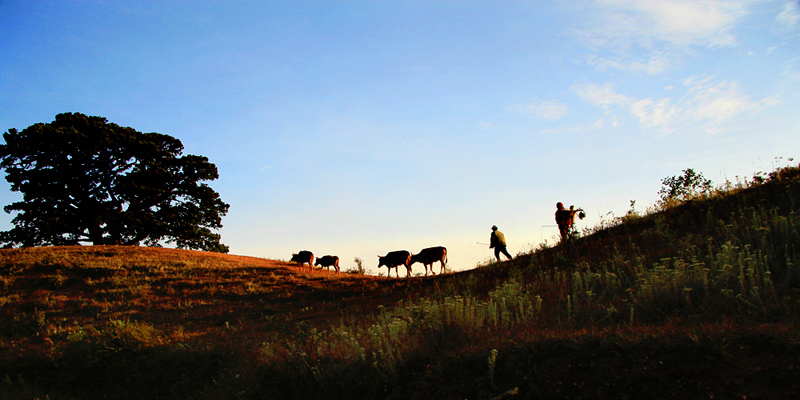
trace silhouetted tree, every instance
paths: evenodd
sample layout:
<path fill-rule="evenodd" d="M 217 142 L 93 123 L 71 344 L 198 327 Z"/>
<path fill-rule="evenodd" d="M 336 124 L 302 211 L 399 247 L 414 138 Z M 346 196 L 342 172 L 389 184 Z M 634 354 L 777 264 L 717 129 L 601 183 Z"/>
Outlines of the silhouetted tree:
<path fill-rule="evenodd" d="M 662 179 L 662 187 L 659 193 L 662 203 L 672 200 L 682 201 L 681 202 L 690 200 L 702 194 L 707 194 L 712 189 L 712 181 L 706 178 L 700 173 L 696 173 L 693 169 L 689 168 L 684 170 L 682 176 L 673 176 Z"/>
<path fill-rule="evenodd" d="M 4 247 L 54 245 L 75 245 L 80 243 L 138 245 L 143 243 L 150 246 L 173 243 L 179 248 L 227 252 L 229 247 L 220 243 L 220 236 L 211 231 L 221 227 L 221 218 L 227 213 L 229 205 L 220 200 L 219 194 L 203 182 L 219 178 L 217 168 L 205 157 L 193 155 L 182 156 L 183 146 L 179 139 L 159 133 L 144 133 L 108 122 L 105 118 L 89 116 L 78 113 L 57 114 L 53 123 L 37 123 L 19 132 L 14 128 L 3 134 L 6 143 L 0 145 L 0 168 L 4 169 L 12 190 L 22 193 L 24 200 L 5 206 L 6 213 L 17 212 L 12 222 L 16 227 L 0 233 L 0 240 Z"/>

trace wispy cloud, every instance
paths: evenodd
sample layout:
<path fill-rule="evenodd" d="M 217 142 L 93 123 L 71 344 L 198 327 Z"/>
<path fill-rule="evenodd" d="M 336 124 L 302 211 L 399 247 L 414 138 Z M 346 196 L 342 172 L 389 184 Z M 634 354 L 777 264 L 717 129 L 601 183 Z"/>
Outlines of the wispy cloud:
<path fill-rule="evenodd" d="M 629 107 L 635 100 L 632 98 L 623 94 L 617 93 L 611 84 L 606 84 L 602 85 L 596 84 L 589 84 L 585 85 L 577 85 L 574 88 L 578 95 L 592 104 L 603 108 L 608 111 L 613 106 L 625 108 Z"/>
<path fill-rule="evenodd" d="M 692 77 L 682 82 L 688 90 L 687 94 L 681 99 L 683 104 L 679 103 L 682 113 L 686 114 L 690 119 L 699 121 L 706 120 L 715 123 L 721 123 L 739 114 L 762 109 L 765 105 L 769 105 L 778 101 L 774 98 L 767 98 L 759 101 L 753 100 L 743 92 L 740 84 L 736 81 L 725 81 L 714 84 L 711 78 L 700 78 Z"/>
<path fill-rule="evenodd" d="M 550 120 L 556 120 L 560 119 L 567 114 L 569 110 L 566 104 L 558 100 L 549 100 L 537 103 L 517 106 L 513 108 L 520 112 L 537 116 L 537 117 Z"/>
<path fill-rule="evenodd" d="M 786 33 L 800 37 L 800 3 L 796 0 L 786 1 L 776 19 L 777 25 Z M 796 88 L 796 83 L 800 82 L 800 53 L 795 49 L 795 57 L 784 62 L 783 69 L 781 74 L 786 80 L 785 88 L 792 88 Z M 791 96 L 798 96 L 798 91 L 794 89 Z"/>
<path fill-rule="evenodd" d="M 656 75 L 676 67 L 681 63 L 680 59 L 674 52 L 664 51 L 660 51 L 651 53 L 639 58 L 628 56 L 620 55 L 613 59 L 596 55 L 589 55 L 586 59 L 587 64 L 595 66 L 602 71 L 617 70 L 625 70 L 631 72 L 652 75 Z"/>
<path fill-rule="evenodd" d="M 789 84 L 793 85 L 800 82 L 800 55 L 786 62 L 783 67 L 782 76 L 786 78 Z M 790 87 L 795 87 L 794 85 Z M 797 90 L 794 91 L 797 93 Z"/>
<path fill-rule="evenodd" d="M 597 53 L 587 58 L 587 63 L 602 69 L 616 69 L 639 73 L 658 74 L 679 65 L 682 59 L 696 47 L 718 48 L 737 45 L 737 38 L 733 28 L 748 14 L 748 6 L 760 0 L 597 0 L 590 2 L 589 12 L 591 16 L 583 27 L 575 31 L 577 38 Z M 790 11 L 785 18 L 791 20 Z"/>
<path fill-rule="evenodd" d="M 665 135 L 679 129 L 696 127 L 708 133 L 717 133 L 723 125 L 738 115 L 759 110 L 779 102 L 778 98 L 770 97 L 760 100 L 754 100 L 744 93 L 739 83 L 735 81 L 714 82 L 713 78 L 691 77 L 682 82 L 685 93 L 677 98 L 666 97 L 662 98 L 637 98 L 617 92 L 611 84 L 600 85 L 596 84 L 578 85 L 573 88 L 576 93 L 591 104 L 602 108 L 612 118 L 618 117 L 622 114 L 628 114 L 636 118 L 642 128 L 658 130 Z"/>
<path fill-rule="evenodd" d="M 796 1 L 787 1 L 783 6 L 782 10 L 776 18 L 777 23 L 786 30 L 792 31 L 796 30 L 800 28 L 800 4 Z"/>
<path fill-rule="evenodd" d="M 569 127 L 559 127 L 559 128 L 543 130 L 542 133 L 547 134 L 560 134 L 583 133 L 589 131 L 598 131 L 605 128 L 608 125 L 616 127 L 621 124 L 617 117 L 608 122 L 605 118 L 600 118 L 593 122 L 594 123 L 581 124 Z"/>

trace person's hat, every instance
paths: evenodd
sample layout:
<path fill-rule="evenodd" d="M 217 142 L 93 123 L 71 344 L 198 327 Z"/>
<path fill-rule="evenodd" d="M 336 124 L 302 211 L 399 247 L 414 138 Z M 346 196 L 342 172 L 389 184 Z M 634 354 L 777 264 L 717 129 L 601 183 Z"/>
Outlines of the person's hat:
<path fill-rule="evenodd" d="M 491 229 L 493 230 L 497 230 L 498 229 L 496 225 L 493 225 Z"/>

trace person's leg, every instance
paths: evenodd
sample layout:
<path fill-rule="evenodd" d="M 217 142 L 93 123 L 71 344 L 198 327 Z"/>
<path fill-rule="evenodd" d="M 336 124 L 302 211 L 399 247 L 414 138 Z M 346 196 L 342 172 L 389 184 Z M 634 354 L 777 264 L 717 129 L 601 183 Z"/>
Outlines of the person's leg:
<path fill-rule="evenodd" d="M 507 250 L 506 246 L 503 246 L 502 249 L 503 254 L 510 260 L 512 259 L 512 257 L 507 251 Z"/>

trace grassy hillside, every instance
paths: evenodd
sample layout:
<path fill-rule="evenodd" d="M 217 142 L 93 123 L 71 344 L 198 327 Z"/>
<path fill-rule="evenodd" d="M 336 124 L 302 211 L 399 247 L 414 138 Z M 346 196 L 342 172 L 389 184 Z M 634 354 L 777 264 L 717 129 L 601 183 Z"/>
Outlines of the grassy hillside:
<path fill-rule="evenodd" d="M 120 247 L 64 247 L 0 250 L 0 398 L 5 399 L 295 399 L 496 399 L 507 398 L 588 399 L 745 398 L 780 399 L 797 397 L 800 386 L 799 312 L 800 308 L 800 169 L 790 166 L 750 183 L 719 189 L 713 194 L 680 204 L 675 202 L 643 215 L 632 213 L 594 228 L 581 238 L 478 269 L 433 277 L 398 279 L 303 270 L 286 263 L 255 258 L 165 249 Z"/>

